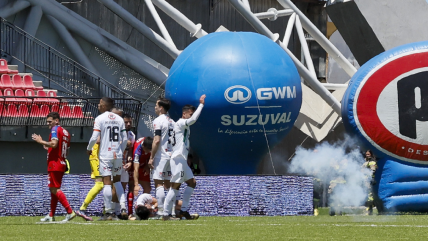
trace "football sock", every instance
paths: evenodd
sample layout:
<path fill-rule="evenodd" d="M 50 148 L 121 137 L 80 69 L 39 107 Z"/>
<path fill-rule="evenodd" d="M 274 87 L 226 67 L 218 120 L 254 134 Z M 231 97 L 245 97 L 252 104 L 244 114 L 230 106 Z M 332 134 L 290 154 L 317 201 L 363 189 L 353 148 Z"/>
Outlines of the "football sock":
<path fill-rule="evenodd" d="M 73 211 L 70 206 L 70 205 L 67 200 L 65 195 L 61 190 L 57 190 L 57 191 L 56 195 L 58 200 L 66 210 L 68 214 L 71 214 Z"/>
<path fill-rule="evenodd" d="M 112 213 L 113 209 L 112 211 L 112 189 L 111 185 L 104 185 L 103 191 L 103 195 L 105 210 L 106 213 Z"/>
<path fill-rule="evenodd" d="M 120 204 L 121 209 L 126 209 L 126 199 L 123 187 L 121 183 L 122 182 L 117 182 L 113 184 L 116 190 L 116 194 Z"/>
<path fill-rule="evenodd" d="M 164 211 L 163 215 L 166 216 L 167 216 L 172 213 L 172 208 L 175 201 L 176 193 L 180 191 L 170 188 L 166 196 L 164 206 Z"/>
<path fill-rule="evenodd" d="M 86 210 L 88 206 L 95 198 L 100 192 L 103 188 L 103 182 L 95 182 L 95 184 L 92 188 L 88 193 L 81 207 L 80 206 L 80 210 Z"/>
<path fill-rule="evenodd" d="M 184 211 L 188 211 L 189 201 L 190 203 L 190 198 L 193 192 L 194 188 L 192 188 L 188 186 L 185 189 L 184 194 L 183 192 L 182 205 L 181 210 Z"/>
<path fill-rule="evenodd" d="M 51 194 L 51 201 L 50 206 L 51 210 L 49 215 L 50 217 L 54 217 L 55 215 L 56 210 L 57 206 L 58 200 L 57 196 L 52 193 Z"/>
<path fill-rule="evenodd" d="M 121 212 L 121 208 L 119 203 L 112 202 L 114 203 L 112 203 L 114 207 L 115 213 L 117 215 L 121 214 L 120 210 Z"/>
<path fill-rule="evenodd" d="M 158 214 L 160 214 L 161 215 L 163 211 L 164 206 L 165 196 L 164 187 L 162 186 L 156 188 L 156 197 L 158 201 Z"/>
<path fill-rule="evenodd" d="M 133 191 L 129 191 L 127 196 L 128 198 L 128 215 L 131 215 L 133 212 L 133 206 L 134 196 Z"/>

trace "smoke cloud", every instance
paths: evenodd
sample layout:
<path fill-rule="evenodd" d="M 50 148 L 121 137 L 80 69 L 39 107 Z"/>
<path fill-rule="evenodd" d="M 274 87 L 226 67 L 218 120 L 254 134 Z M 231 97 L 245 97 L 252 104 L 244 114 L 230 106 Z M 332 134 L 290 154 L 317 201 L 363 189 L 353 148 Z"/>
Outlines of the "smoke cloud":
<path fill-rule="evenodd" d="M 334 205 L 347 206 L 358 206 L 363 205 L 366 200 L 369 189 L 367 182 L 368 178 L 371 174 L 370 170 L 361 167 L 364 161 L 361 151 L 357 145 L 355 140 L 346 136 L 343 141 L 332 144 L 326 142 L 318 144 L 314 149 L 306 149 L 298 147 L 289 167 L 290 172 L 311 175 L 319 179 L 327 186 L 334 187 L 329 196 L 329 202 L 330 206 Z"/>

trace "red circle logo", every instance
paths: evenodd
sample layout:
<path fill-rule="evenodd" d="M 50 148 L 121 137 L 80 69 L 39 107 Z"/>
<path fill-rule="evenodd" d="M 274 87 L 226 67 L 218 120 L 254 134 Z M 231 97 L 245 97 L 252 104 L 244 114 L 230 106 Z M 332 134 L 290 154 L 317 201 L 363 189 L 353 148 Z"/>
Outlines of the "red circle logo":
<path fill-rule="evenodd" d="M 355 121 L 358 128 L 364 137 L 373 145 L 386 154 L 401 160 L 415 163 L 428 164 L 428 50 L 419 50 L 395 56 L 379 65 L 367 74 L 360 84 L 355 94 L 353 106 Z"/>

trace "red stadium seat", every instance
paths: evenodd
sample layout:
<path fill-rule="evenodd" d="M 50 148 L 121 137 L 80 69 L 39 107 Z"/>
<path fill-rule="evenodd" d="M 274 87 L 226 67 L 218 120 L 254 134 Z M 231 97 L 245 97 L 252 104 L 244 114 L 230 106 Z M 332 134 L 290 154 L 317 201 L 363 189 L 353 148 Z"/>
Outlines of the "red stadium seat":
<path fill-rule="evenodd" d="M 34 103 L 31 107 L 30 113 L 30 117 L 39 117 L 40 115 L 40 111 L 39 107 L 35 104 Z"/>
<path fill-rule="evenodd" d="M 72 117 L 72 113 L 70 107 L 68 106 L 62 106 L 62 107 L 59 114 L 60 114 L 60 117 L 66 118 L 70 118 Z"/>
<path fill-rule="evenodd" d="M 0 102 L 3 102 L 4 100 L 2 91 L 0 89 Z"/>
<path fill-rule="evenodd" d="M 24 91 L 20 89 L 16 89 L 18 90 L 15 90 L 15 97 L 25 97 Z M 29 102 L 33 101 L 31 99 L 23 98 L 16 98 L 16 101 L 25 102 Z"/>
<path fill-rule="evenodd" d="M 18 115 L 17 109 L 15 104 L 9 104 L 7 108 L 7 110 L 4 115 L 4 116 L 9 117 L 17 117 Z"/>
<path fill-rule="evenodd" d="M 12 89 L 8 88 L 4 90 L 4 96 L 9 97 L 11 96 L 12 97 L 14 98 L 6 98 L 6 101 L 15 101 L 16 99 L 15 100 L 14 95 Z"/>
<path fill-rule="evenodd" d="M 34 90 L 28 89 L 26 89 L 25 92 L 25 96 L 28 97 L 35 97 L 35 93 Z M 33 102 L 35 99 L 27 99 Z"/>
<path fill-rule="evenodd" d="M 52 104 L 51 111 L 54 112 L 59 112 L 59 105 L 55 104 L 53 106 Z"/>
<path fill-rule="evenodd" d="M 57 98 L 56 100 L 57 95 L 56 95 L 55 91 L 51 91 L 53 90 L 49 91 L 48 91 L 47 95 L 48 97 L 52 97 L 53 98 L 49 98 L 50 102 L 60 102 Z"/>
<path fill-rule="evenodd" d="M 16 70 L 11 70 L 8 68 L 7 61 L 3 59 L 0 59 L 0 74 L 16 74 L 19 72 Z"/>
<path fill-rule="evenodd" d="M 49 114 L 50 110 L 49 112 L 49 106 L 47 105 L 42 105 L 40 109 L 40 115 L 41 117 L 45 117 Z"/>
<path fill-rule="evenodd" d="M 13 89 L 25 89 L 25 86 L 21 77 L 22 76 L 17 75 L 13 75 L 12 78 L 12 82 L 11 80 L 13 87 Z"/>
<path fill-rule="evenodd" d="M 25 88 L 28 89 L 39 90 L 43 90 L 43 87 L 38 87 L 34 86 L 33 80 L 31 76 L 29 75 L 24 75 L 23 81 L 24 81 Z"/>
<path fill-rule="evenodd" d="M 84 118 L 83 112 L 81 107 L 79 106 L 74 106 L 73 109 L 72 117 L 75 118 Z"/>
<path fill-rule="evenodd" d="M 47 97 L 46 92 L 42 90 L 38 90 L 37 93 L 37 97 Z M 50 99 L 48 98 L 37 98 L 36 97 L 35 102 L 46 102 L 44 103 L 50 102 Z"/>
<path fill-rule="evenodd" d="M 3 89 L 9 88 L 13 88 L 13 84 L 12 84 L 10 76 L 7 74 L 3 74 L 1 77 L 1 82 L 0 87 Z"/>
<path fill-rule="evenodd" d="M 21 104 L 18 109 L 18 117 L 28 117 L 29 115 L 29 113 L 27 105 Z"/>

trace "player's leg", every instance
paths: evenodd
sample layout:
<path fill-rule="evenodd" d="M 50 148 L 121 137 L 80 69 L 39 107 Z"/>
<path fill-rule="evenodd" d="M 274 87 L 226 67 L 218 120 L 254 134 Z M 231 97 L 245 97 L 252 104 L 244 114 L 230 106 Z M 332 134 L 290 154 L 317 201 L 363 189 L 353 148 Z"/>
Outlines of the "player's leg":
<path fill-rule="evenodd" d="M 99 171 L 103 181 L 104 186 L 103 189 L 103 196 L 105 211 L 105 215 L 101 218 L 98 220 L 101 221 L 112 220 L 113 213 L 112 200 L 112 179 L 111 181 L 112 169 L 113 165 L 112 164 L 112 160 L 102 159 L 100 159 L 100 162 Z"/>
<path fill-rule="evenodd" d="M 62 178 L 64 174 L 64 172 L 58 172 L 54 171 L 56 172 L 49 172 L 51 176 L 50 181 L 49 187 L 51 194 L 55 195 L 57 199 L 56 202 L 57 204 L 58 200 L 65 209 L 67 213 L 66 218 L 62 221 L 69 221 L 75 217 L 76 215 L 75 213 L 68 202 L 65 195 L 60 188 L 62 183 Z M 51 203 L 51 207 L 57 205 Z"/>
<path fill-rule="evenodd" d="M 164 159 L 156 158 L 154 160 L 153 166 L 154 164 L 153 175 L 154 185 L 156 189 L 155 194 L 155 196 L 158 201 L 158 215 L 162 215 L 163 211 L 165 198 L 164 179 L 166 175 L 164 171 L 164 169 L 165 165 L 168 160 Z"/>
<path fill-rule="evenodd" d="M 198 219 L 199 215 L 198 214 L 194 214 L 190 215 L 188 211 L 189 211 L 189 208 L 190 198 L 196 186 L 196 181 L 193 176 L 193 174 L 190 168 L 187 164 L 188 163 L 183 163 L 183 177 L 187 185 L 185 189 L 183 194 L 182 201 L 181 209 L 178 215 L 180 217 L 184 217 L 187 219 Z"/>
<path fill-rule="evenodd" d="M 103 184 L 102 178 L 99 172 L 99 160 L 97 159 L 90 159 L 90 164 L 92 172 L 91 173 L 91 178 L 95 181 L 94 185 L 88 193 L 82 205 L 78 211 L 76 211 L 76 214 L 81 217 L 88 221 L 93 221 L 92 219 L 86 212 L 88 206 L 102 190 L 104 185 Z"/>
<path fill-rule="evenodd" d="M 128 184 L 128 192 L 126 198 L 127 196 L 127 198 L 128 216 L 132 214 L 133 213 L 133 209 L 134 193 L 134 183 L 133 176 L 131 179 L 131 173 L 129 174 L 130 178 Z"/>
<path fill-rule="evenodd" d="M 113 176 L 113 184 L 115 188 L 116 192 L 116 195 L 119 201 L 121 210 L 121 214 L 123 219 L 128 219 L 127 211 L 126 210 L 126 198 L 125 196 L 124 189 L 121 182 L 120 183 L 121 178 L 122 166 L 122 160 L 118 159 L 114 159 L 116 160 L 113 160 L 113 168 L 112 172 Z"/>
<path fill-rule="evenodd" d="M 181 184 L 184 180 L 182 180 L 183 175 L 181 174 L 183 173 L 182 169 L 182 165 L 180 161 L 180 157 L 178 156 L 170 159 L 170 167 L 172 175 L 171 178 L 170 182 L 171 184 L 165 199 L 164 206 L 163 220 L 170 220 L 169 216 L 172 214 L 172 209 Z"/>

